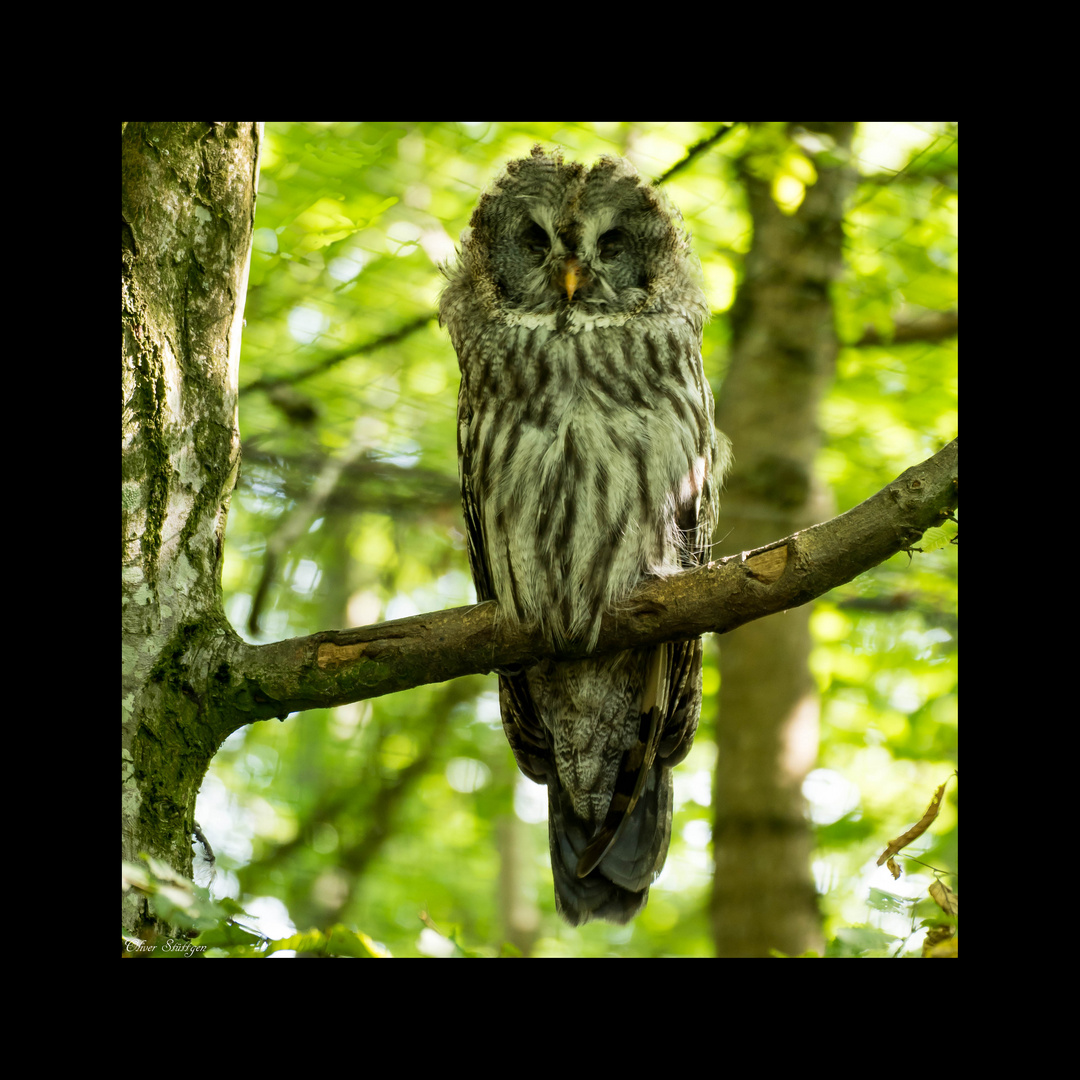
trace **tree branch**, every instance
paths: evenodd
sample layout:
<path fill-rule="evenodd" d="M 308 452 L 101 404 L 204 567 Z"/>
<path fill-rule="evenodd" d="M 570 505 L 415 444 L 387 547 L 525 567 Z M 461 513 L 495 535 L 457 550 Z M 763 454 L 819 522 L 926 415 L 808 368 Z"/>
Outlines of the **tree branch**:
<path fill-rule="evenodd" d="M 287 377 L 265 376 L 253 380 L 238 390 L 241 396 L 257 390 L 271 391 L 280 386 L 295 386 L 357 356 L 365 355 L 401 341 L 437 318 L 437 312 L 431 311 L 416 317 L 395 330 L 363 343 L 358 344 L 352 343 L 324 357 L 307 367 L 296 371 Z"/>
<path fill-rule="evenodd" d="M 946 520 L 957 506 L 958 439 L 937 454 L 907 471 L 872 497 L 839 516 L 762 547 L 639 586 L 617 611 L 604 615 L 596 656 L 667 641 L 690 639 L 707 632 L 724 633 L 763 617 L 805 604 L 916 544 L 925 530 Z M 213 675 L 223 715 L 231 717 L 228 733 L 248 722 L 312 708 L 335 706 L 463 676 L 532 663 L 543 658 L 577 659 L 590 654 L 582 648 L 556 654 L 537 631 L 498 618 L 497 603 L 488 602 L 348 630 L 328 631 L 262 646 L 249 645 L 232 636 L 224 643 Z"/>
<path fill-rule="evenodd" d="M 852 344 L 856 347 L 874 346 L 884 344 L 900 344 L 912 342 L 933 343 L 958 335 L 958 310 L 938 312 L 928 312 L 919 318 L 897 322 L 890 337 L 884 336 L 874 329 L 867 329 L 861 338 Z"/>
<path fill-rule="evenodd" d="M 689 166 L 695 159 L 722 139 L 736 127 L 735 123 L 720 125 L 711 135 L 705 137 L 688 149 L 683 158 L 653 180 L 654 187 L 664 183 L 677 173 Z"/>

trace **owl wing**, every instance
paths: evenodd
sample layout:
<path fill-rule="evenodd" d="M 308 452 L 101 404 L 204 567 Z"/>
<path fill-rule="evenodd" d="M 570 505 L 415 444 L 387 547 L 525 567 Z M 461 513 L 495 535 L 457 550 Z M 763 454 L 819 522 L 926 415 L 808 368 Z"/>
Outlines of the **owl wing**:
<path fill-rule="evenodd" d="M 576 814 L 572 796 L 551 764 L 547 781 L 549 796 L 549 837 L 557 910 L 573 926 L 599 917 L 619 924 L 630 921 L 645 905 L 652 882 L 666 858 L 670 837 L 673 799 L 671 769 L 690 749 L 700 707 L 700 641 L 663 644 L 640 655 L 648 673 L 641 703 L 639 739 L 624 752 L 605 818 L 596 830 Z M 540 727 L 535 718 L 528 724 L 521 723 L 532 703 L 527 694 L 513 706 L 517 722 L 513 734 L 507 727 L 519 764 L 527 774 L 526 759 L 535 767 L 535 751 L 523 743 L 529 727 Z M 513 680 L 504 680 L 504 723 L 508 714 L 508 694 L 514 694 Z M 649 706 L 649 695 L 657 695 Z"/>
<path fill-rule="evenodd" d="M 670 769 L 683 760 L 692 745 L 700 711 L 702 646 L 700 640 L 663 644 L 652 649 L 641 707 L 638 740 L 625 752 L 604 823 L 577 858 L 574 875 L 580 880 L 598 874 L 634 893 L 642 892 L 637 908 L 643 905 L 646 891 L 657 868 L 663 865 L 669 840 L 671 804 Z"/>
<path fill-rule="evenodd" d="M 466 375 L 463 369 L 458 401 L 458 430 L 457 443 L 460 485 L 466 533 L 468 558 L 479 602 L 496 599 L 491 572 L 487 557 L 480 505 L 474 490 L 475 474 L 472 459 L 473 445 L 468 433 L 472 422 L 472 409 L 469 399 Z"/>
<path fill-rule="evenodd" d="M 505 733 L 520 770 L 535 783 L 546 784 L 555 771 L 549 743 L 523 672 L 499 672 L 501 714 Z M 487 552 L 488 548 L 478 494 L 475 490 L 476 476 L 473 459 L 474 444 L 469 435 L 473 414 L 468 392 L 466 374 L 463 369 L 458 402 L 458 446 L 459 474 L 469 562 L 479 602 L 497 599 Z"/>

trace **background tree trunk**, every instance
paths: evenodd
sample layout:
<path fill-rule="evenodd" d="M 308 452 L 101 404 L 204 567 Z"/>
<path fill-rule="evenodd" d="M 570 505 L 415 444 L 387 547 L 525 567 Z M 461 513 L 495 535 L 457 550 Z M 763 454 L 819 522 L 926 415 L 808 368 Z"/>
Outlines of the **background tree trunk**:
<path fill-rule="evenodd" d="M 236 409 L 238 363 L 257 186 L 259 127 L 250 123 L 130 123 L 122 127 L 122 198 L 123 740 L 122 744 L 123 858 L 132 862 L 145 852 L 190 877 L 195 798 L 219 740 L 218 729 L 207 721 L 206 667 L 214 642 L 232 634 L 220 608 L 220 572 L 226 513 L 241 461 Z M 163 930 L 134 892 L 124 895 L 123 924 L 128 931 L 146 939 Z"/>
<path fill-rule="evenodd" d="M 813 464 L 819 445 L 818 408 L 832 378 L 837 347 L 829 285 L 841 272 L 844 201 L 854 182 L 846 162 L 854 127 L 852 123 L 789 125 L 788 136 L 824 148 L 812 157 L 817 174 L 796 213 L 785 213 L 778 204 L 772 184 L 780 156 L 775 129 L 759 128 L 740 162 L 755 234 L 732 318 L 731 363 L 718 404 L 717 424 L 732 440 L 736 462 L 722 502 L 719 554 L 751 549 L 831 516 L 828 494 L 814 481 Z M 716 862 L 712 918 L 718 957 L 762 957 L 774 948 L 793 956 L 822 946 L 819 917 L 809 863 L 812 839 L 800 786 L 817 759 L 819 705 L 808 667 L 810 605 L 746 625 L 722 638 L 714 838 Z"/>

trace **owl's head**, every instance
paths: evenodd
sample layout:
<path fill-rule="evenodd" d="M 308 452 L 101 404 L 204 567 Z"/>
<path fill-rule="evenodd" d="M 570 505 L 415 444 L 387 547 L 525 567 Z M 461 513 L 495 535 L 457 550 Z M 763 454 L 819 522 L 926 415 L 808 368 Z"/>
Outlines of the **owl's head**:
<path fill-rule="evenodd" d="M 528 158 L 512 161 L 480 199 L 462 239 L 461 256 L 442 301 L 443 312 L 462 302 L 477 306 L 485 319 L 508 323 L 548 323 L 574 329 L 623 323 L 635 315 L 690 310 L 703 316 L 706 304 L 699 288 L 697 265 L 677 211 L 658 191 L 646 184 L 627 160 L 603 156 L 590 169 L 536 146 Z"/>

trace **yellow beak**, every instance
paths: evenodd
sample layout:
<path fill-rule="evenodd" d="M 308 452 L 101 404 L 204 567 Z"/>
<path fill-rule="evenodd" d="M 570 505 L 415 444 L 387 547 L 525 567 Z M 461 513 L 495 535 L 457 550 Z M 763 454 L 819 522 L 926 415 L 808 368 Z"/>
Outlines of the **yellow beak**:
<path fill-rule="evenodd" d="M 563 286 L 569 300 L 572 300 L 574 294 L 581 283 L 583 276 L 580 265 L 576 258 L 570 258 L 566 261 L 563 282 Z"/>

